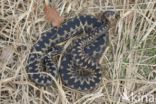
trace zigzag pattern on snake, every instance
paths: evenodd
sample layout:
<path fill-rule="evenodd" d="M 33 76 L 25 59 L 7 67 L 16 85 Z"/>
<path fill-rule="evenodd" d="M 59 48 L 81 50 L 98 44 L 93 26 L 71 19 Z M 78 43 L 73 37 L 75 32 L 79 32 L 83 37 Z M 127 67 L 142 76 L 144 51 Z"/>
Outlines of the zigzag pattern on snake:
<path fill-rule="evenodd" d="M 63 24 L 60 28 L 53 28 L 49 31 L 44 33 L 39 40 L 32 48 L 27 63 L 28 63 L 27 67 L 27 71 L 31 80 L 35 82 L 37 84 L 44 86 L 48 85 L 52 85 L 53 81 L 53 78 L 57 78 L 58 75 L 60 75 L 62 80 L 65 85 L 78 90 L 88 90 L 92 89 L 98 85 L 98 84 L 101 80 L 101 68 L 98 62 L 104 50 L 105 50 L 106 44 L 108 41 L 108 28 L 109 30 L 108 24 L 106 19 L 100 20 L 93 16 L 89 15 L 85 15 L 81 16 L 78 16 L 69 20 Z M 58 44 L 68 40 L 69 39 L 75 37 L 76 35 L 76 39 L 72 41 L 68 48 L 67 48 L 63 54 L 62 60 L 59 69 L 57 66 L 57 60 L 56 63 L 53 59 L 53 57 L 62 53 L 63 47 L 58 45 Z"/>

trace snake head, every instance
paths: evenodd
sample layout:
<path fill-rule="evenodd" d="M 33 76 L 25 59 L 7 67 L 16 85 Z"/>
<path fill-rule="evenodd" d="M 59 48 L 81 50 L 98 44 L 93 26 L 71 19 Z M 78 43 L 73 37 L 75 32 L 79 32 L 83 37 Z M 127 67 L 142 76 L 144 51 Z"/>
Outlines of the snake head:
<path fill-rule="evenodd" d="M 112 19 L 118 19 L 120 16 L 119 12 L 113 11 L 105 11 L 103 14 L 102 12 L 101 19 L 106 19 L 110 21 Z"/>
<path fill-rule="evenodd" d="M 107 11 L 100 13 L 98 17 L 103 23 L 107 25 L 107 29 L 108 28 L 112 26 L 114 22 L 118 21 L 118 20 L 120 17 L 120 13 L 115 11 Z"/>

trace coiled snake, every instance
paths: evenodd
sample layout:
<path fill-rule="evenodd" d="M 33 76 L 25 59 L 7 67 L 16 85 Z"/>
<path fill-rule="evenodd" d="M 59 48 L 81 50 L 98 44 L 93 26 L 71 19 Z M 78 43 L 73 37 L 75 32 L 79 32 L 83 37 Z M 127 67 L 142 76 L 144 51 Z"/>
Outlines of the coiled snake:
<path fill-rule="evenodd" d="M 106 18 L 98 19 L 93 16 L 88 15 L 84 15 L 82 16 L 78 16 L 74 18 L 69 20 L 65 23 L 59 28 L 53 28 L 49 31 L 44 33 L 39 40 L 32 48 L 27 63 L 27 71 L 31 79 L 32 80 L 36 83 L 40 85 L 46 86 L 47 85 L 52 85 L 53 81 L 53 78 L 55 78 L 60 74 L 61 78 L 65 85 L 78 90 L 88 90 L 92 89 L 97 86 L 97 85 L 101 80 L 101 68 L 98 62 L 102 54 L 106 47 L 106 43 L 108 42 L 108 34 L 109 24 L 107 19 Z M 63 47 L 59 46 L 58 44 L 63 42 L 75 36 L 77 38 L 73 40 L 67 49 L 63 52 Z M 58 69 L 56 62 L 55 62 L 53 57 L 58 55 L 62 53 L 63 55 L 60 66 Z M 113 14 L 114 14 L 114 12 L 108 11 L 103 14 L 105 16 L 109 16 Z"/>

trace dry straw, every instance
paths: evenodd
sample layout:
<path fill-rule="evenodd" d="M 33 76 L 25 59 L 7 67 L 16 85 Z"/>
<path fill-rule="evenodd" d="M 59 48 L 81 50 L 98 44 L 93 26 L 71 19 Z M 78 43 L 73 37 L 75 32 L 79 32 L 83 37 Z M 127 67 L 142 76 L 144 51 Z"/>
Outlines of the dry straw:
<path fill-rule="evenodd" d="M 73 17 L 77 15 L 88 14 L 96 15 L 98 13 L 108 10 L 114 10 L 120 12 L 120 17 L 114 28 L 111 31 L 109 36 L 110 40 L 108 47 L 104 54 L 103 58 L 102 65 L 103 76 L 101 84 L 93 91 L 83 92 L 76 91 L 68 88 L 63 85 L 60 79 L 55 80 L 56 86 L 45 87 L 35 86 L 35 84 L 30 81 L 27 75 L 25 68 L 27 59 L 31 48 L 40 37 L 43 32 L 51 28 L 50 24 L 46 22 L 43 9 L 45 4 L 45 1 L 41 0 L 1 0 L 0 3 L 0 104 L 126 104 L 131 103 L 136 104 L 141 103 L 139 104 L 151 103 L 152 101 L 156 101 L 156 97 L 155 93 L 156 81 L 155 77 L 156 75 L 156 1 L 154 0 L 50 0 L 46 0 L 46 3 L 51 3 L 49 4 L 55 5 L 60 12 L 66 19 Z M 154 100 L 151 98 L 155 98 Z"/>

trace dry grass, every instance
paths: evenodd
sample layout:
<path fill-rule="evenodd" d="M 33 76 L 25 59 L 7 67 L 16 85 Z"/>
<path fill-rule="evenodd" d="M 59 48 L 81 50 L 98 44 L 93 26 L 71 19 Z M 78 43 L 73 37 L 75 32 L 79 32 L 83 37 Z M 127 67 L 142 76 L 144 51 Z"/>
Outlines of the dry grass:
<path fill-rule="evenodd" d="M 156 94 L 155 96 L 156 88 L 156 18 L 156 0 L 128 0 L 105 0 L 52 0 L 51 4 L 55 5 L 59 10 L 61 15 L 62 15 L 67 19 L 75 16 L 81 14 L 92 14 L 94 15 L 100 12 L 104 11 L 108 9 L 119 11 L 121 17 L 118 22 L 117 26 L 113 30 L 110 35 L 110 43 L 104 56 L 104 60 L 102 64 L 103 68 L 104 76 L 101 84 L 95 91 L 85 92 L 80 92 L 63 87 L 62 83 L 59 81 L 57 81 L 58 86 L 52 86 L 47 88 L 43 88 L 36 86 L 28 79 L 27 74 L 25 68 L 27 59 L 30 52 L 31 47 L 37 40 L 40 36 L 42 32 L 52 27 L 47 22 L 44 17 L 44 13 L 43 9 L 45 4 L 43 0 L 1 0 L 0 3 L 0 104 L 74 104 L 131 104 L 129 103 L 138 104 L 150 104 L 154 101 L 151 99 L 154 95 L 155 99 L 154 100 L 156 103 Z M 144 97 L 144 99 L 139 99 L 140 97 Z M 125 99 L 121 99 L 123 95 Z M 129 99 L 125 97 L 129 97 Z"/>

